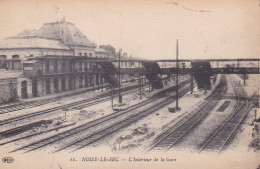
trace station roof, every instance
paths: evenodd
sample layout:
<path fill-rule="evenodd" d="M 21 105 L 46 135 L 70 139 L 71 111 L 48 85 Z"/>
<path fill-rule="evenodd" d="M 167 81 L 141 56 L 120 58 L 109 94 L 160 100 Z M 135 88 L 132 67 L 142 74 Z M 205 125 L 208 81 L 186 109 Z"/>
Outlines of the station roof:
<path fill-rule="evenodd" d="M 61 22 L 46 23 L 38 30 L 24 30 L 13 37 L 6 38 L 4 41 L 0 42 L 0 47 L 1 49 L 24 48 L 38 48 L 59 49 L 69 50 L 72 48 L 70 47 L 79 46 L 83 46 L 95 48 L 97 46 L 89 40 L 73 23 L 65 22 L 65 19 Z"/>
<path fill-rule="evenodd" d="M 5 48 L 9 49 L 14 48 L 40 48 L 57 49 L 70 50 L 70 48 L 62 43 L 62 42 L 58 40 L 42 38 L 33 36 L 29 36 L 25 37 L 14 37 L 6 38 L 4 41 L 0 42 L 0 48 Z"/>
<path fill-rule="evenodd" d="M 35 32 L 35 34 L 37 37 L 41 37 L 54 39 L 61 40 L 64 44 L 69 45 L 79 45 L 83 46 L 96 47 L 96 45 L 89 40 L 74 24 L 67 22 L 55 22 L 51 23 L 45 23 L 40 29 Z"/>

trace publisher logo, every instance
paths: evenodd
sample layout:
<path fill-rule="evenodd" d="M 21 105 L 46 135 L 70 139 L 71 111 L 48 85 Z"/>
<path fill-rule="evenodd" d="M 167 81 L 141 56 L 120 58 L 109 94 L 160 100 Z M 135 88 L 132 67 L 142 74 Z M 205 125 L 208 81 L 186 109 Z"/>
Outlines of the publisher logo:
<path fill-rule="evenodd" d="M 2 160 L 3 163 L 11 163 L 15 160 L 11 157 L 3 157 Z"/>

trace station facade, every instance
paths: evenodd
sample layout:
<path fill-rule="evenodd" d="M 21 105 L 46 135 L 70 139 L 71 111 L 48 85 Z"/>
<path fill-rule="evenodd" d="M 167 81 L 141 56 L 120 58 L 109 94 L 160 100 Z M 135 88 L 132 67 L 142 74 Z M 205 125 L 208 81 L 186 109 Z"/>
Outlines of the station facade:
<path fill-rule="evenodd" d="M 22 76 L 18 76 L 16 82 L 16 92 L 19 98 L 25 98 L 38 97 L 82 88 L 93 87 L 93 88 L 108 85 L 101 70 L 100 65 L 94 60 L 101 59 L 110 59 L 116 57 L 109 55 L 109 52 L 93 43 L 73 24 L 68 22 L 62 21 L 63 22 L 45 23 L 39 30 L 31 31 L 25 30 L 16 36 L 7 38 L 0 43 L 0 69 L 2 72 L 11 71 L 22 72 Z"/>

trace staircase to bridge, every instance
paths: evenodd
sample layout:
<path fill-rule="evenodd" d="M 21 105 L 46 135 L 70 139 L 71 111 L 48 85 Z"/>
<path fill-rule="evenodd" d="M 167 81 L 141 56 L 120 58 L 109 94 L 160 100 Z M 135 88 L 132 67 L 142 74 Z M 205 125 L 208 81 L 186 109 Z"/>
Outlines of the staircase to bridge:
<path fill-rule="evenodd" d="M 104 77 L 107 82 L 114 87 L 118 87 L 119 86 L 117 78 L 115 77 L 117 69 L 116 71 L 116 69 L 112 62 L 101 62 L 100 65 L 101 69 L 104 74 Z"/>
<path fill-rule="evenodd" d="M 157 62 L 142 62 L 144 69 L 144 74 L 148 80 L 151 84 L 154 89 L 158 89 L 163 88 L 163 84 L 161 80 L 158 75 L 161 74 L 162 74 L 161 68 L 159 66 Z"/>

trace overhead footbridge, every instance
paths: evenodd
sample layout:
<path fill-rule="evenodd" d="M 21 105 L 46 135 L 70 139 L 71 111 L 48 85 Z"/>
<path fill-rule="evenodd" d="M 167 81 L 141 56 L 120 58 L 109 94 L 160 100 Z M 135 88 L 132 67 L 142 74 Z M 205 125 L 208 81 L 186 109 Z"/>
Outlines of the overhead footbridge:
<path fill-rule="evenodd" d="M 85 80 L 85 84 L 95 84 L 99 85 L 102 82 L 100 77 L 104 77 L 105 81 L 115 87 L 119 86 L 118 76 L 122 75 L 126 75 L 132 78 L 137 78 L 144 75 L 154 89 L 163 87 L 161 77 L 164 75 L 169 75 L 174 77 L 176 73 L 183 75 L 188 74 L 197 79 L 197 83 L 199 84 L 202 76 L 206 79 L 215 74 L 239 74 L 243 75 L 252 74 L 259 74 L 259 59 L 217 59 L 178 60 L 179 68 L 176 68 L 176 60 L 152 60 L 130 59 L 119 60 L 115 59 L 110 59 L 90 58 L 83 56 L 79 57 L 71 56 L 48 56 L 48 58 L 44 57 L 35 57 L 33 61 L 23 61 L 23 74 L 28 78 L 48 78 L 53 77 L 55 78 L 69 76 L 71 82 L 80 83 L 84 80 L 79 79 L 83 77 Z M 64 83 L 63 88 L 73 88 L 73 84 L 68 86 Z M 203 82 L 202 86 L 209 88 L 211 87 Z M 57 62 L 58 59 L 63 59 L 63 62 Z M 200 65 L 201 63 L 202 69 L 199 69 Z M 119 62 L 121 66 L 119 67 Z M 206 62 L 207 64 L 203 66 Z M 64 82 L 66 82 L 66 78 Z"/>

